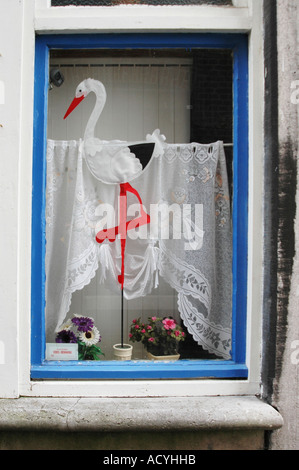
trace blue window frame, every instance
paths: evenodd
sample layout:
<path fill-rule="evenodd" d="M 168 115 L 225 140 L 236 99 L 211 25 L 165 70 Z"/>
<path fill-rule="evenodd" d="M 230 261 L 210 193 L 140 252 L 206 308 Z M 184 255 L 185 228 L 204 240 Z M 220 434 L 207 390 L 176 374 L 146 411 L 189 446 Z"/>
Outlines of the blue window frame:
<path fill-rule="evenodd" d="M 248 176 L 248 35 L 238 34 L 176 34 L 115 34 L 73 35 L 45 35 L 36 37 L 34 124 L 32 217 L 32 304 L 31 379 L 64 379 L 125 379 L 194 378 L 206 377 L 213 378 L 247 378 L 246 352 L 247 284 Z M 49 79 L 48 75 L 49 55 L 51 49 L 95 49 L 97 48 L 123 49 L 128 48 L 200 48 L 231 49 L 233 54 L 233 126 L 234 142 L 233 175 L 233 296 L 232 359 L 228 361 L 222 360 L 181 360 L 170 364 L 141 361 L 137 362 L 100 361 L 83 363 L 69 361 L 65 363 L 45 360 L 45 323 L 44 318 L 45 296 L 45 227 L 46 150 L 47 138 L 47 100 Z"/>

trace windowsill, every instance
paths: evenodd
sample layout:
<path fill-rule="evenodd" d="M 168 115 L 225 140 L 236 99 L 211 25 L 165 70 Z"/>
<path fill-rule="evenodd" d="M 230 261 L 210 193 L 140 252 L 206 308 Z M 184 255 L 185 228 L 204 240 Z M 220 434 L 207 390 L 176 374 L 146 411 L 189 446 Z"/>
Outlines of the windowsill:
<path fill-rule="evenodd" d="M 249 431 L 253 430 L 270 431 L 280 428 L 283 424 L 282 417 L 274 408 L 255 397 L 225 396 L 227 397 L 150 398 L 40 398 L 24 397 L 16 399 L 0 399 L 0 432 L 13 431 L 25 431 L 38 432 L 42 431 L 87 432 L 132 432 L 195 431 Z"/>

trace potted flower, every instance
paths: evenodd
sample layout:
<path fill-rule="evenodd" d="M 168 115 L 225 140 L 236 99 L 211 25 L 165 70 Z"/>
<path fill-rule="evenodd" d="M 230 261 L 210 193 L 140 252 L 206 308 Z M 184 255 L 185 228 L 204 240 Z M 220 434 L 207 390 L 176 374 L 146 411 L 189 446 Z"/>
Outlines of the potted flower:
<path fill-rule="evenodd" d="M 78 360 L 100 360 L 100 356 L 104 354 L 98 345 L 101 341 L 100 331 L 94 326 L 94 320 L 90 317 L 75 314 L 72 319 L 70 319 L 60 327 L 55 339 L 56 343 L 78 343 Z"/>
<path fill-rule="evenodd" d="M 148 318 L 148 323 L 142 322 L 140 318 L 134 319 L 130 328 L 129 339 L 133 342 L 141 342 L 147 350 L 147 354 L 150 359 L 159 360 L 163 359 L 176 360 L 181 356 L 178 353 L 178 344 L 185 339 L 185 335 L 182 329 L 173 318 L 169 317 L 161 318 L 154 316 Z"/>

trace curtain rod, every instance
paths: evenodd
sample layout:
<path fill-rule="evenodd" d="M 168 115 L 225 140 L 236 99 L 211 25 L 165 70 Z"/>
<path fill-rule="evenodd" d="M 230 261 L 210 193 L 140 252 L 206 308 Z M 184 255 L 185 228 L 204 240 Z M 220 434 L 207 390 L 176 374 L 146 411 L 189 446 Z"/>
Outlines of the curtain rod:
<path fill-rule="evenodd" d="M 173 63 L 165 64 L 143 63 L 125 63 L 121 64 L 117 63 L 97 64 L 92 63 L 86 64 L 66 64 L 62 62 L 58 64 L 50 64 L 50 68 L 55 66 L 73 68 L 71 67 L 77 68 L 84 67 L 82 68 L 95 67 L 116 67 L 120 68 L 127 67 L 150 67 L 157 68 L 155 67 L 162 68 L 175 67 L 186 68 L 191 67 L 191 64 L 179 64 Z"/>

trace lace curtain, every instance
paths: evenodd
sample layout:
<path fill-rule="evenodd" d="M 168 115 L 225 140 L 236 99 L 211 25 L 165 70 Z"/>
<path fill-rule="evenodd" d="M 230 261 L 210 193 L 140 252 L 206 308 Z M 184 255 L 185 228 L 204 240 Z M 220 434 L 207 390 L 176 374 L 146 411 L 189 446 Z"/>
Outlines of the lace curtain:
<path fill-rule="evenodd" d="M 151 217 L 151 224 L 129 232 L 126 245 L 124 295 L 127 300 L 145 296 L 158 286 L 161 276 L 176 290 L 179 313 L 184 324 L 196 342 L 206 350 L 222 358 L 229 359 L 231 350 L 232 244 L 229 194 L 224 151 L 222 141 L 207 145 L 197 144 L 165 144 L 157 150 L 143 172 L 130 183 L 139 193 L 145 210 Z M 46 225 L 46 324 L 47 334 L 52 335 L 64 320 L 69 310 L 73 293 L 84 288 L 97 275 L 98 283 L 103 283 L 113 291 L 121 291 L 117 280 L 121 270 L 120 240 L 98 244 L 95 237 L 99 230 L 117 225 L 118 214 L 119 186 L 101 183 L 91 172 L 85 162 L 83 141 L 59 141 L 49 140 L 47 154 Z M 137 215 L 139 204 L 133 194 L 128 194 L 128 219 Z"/>

